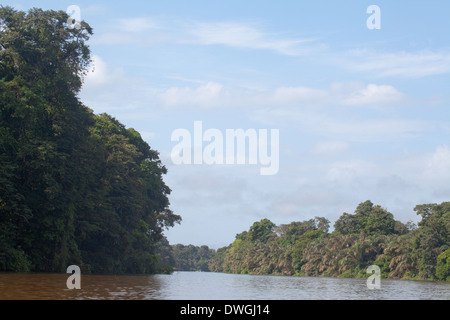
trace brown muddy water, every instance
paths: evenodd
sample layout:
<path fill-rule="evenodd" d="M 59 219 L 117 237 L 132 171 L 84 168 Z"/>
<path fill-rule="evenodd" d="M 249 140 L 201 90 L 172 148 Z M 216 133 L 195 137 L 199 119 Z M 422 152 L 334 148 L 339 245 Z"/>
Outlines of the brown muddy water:
<path fill-rule="evenodd" d="M 0 273 L 0 300 L 116 300 L 268 300 L 418 300 L 450 300 L 450 283 L 419 281 L 410 281 L 381 279 L 381 285 L 379 289 L 368 289 L 367 279 L 351 279 L 271 276 L 241 275 L 217 273 L 193 272 L 176 272 L 170 275 L 80 275 L 80 289 L 68 289 L 66 282 L 70 274 L 43 274 Z"/>

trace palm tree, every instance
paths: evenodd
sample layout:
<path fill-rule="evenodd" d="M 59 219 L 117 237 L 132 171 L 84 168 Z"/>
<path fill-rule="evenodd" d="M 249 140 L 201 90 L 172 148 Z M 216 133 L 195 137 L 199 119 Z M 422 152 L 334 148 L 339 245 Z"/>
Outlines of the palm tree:
<path fill-rule="evenodd" d="M 417 268 L 417 257 L 415 253 L 413 239 L 409 234 L 402 236 L 400 236 L 394 239 L 389 243 L 384 251 L 384 255 L 391 259 L 389 266 L 390 270 L 389 277 L 392 278 L 402 278 L 407 275 L 416 275 L 418 271 Z"/>

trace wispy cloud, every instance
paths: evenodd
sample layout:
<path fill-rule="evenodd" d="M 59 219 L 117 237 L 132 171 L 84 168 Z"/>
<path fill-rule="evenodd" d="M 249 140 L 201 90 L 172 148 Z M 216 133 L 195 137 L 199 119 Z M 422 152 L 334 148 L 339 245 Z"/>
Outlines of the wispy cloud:
<path fill-rule="evenodd" d="M 295 126 L 304 132 L 324 135 L 325 139 L 337 141 L 395 141 L 415 138 L 430 130 L 431 125 L 426 120 L 396 117 L 395 106 L 407 104 L 415 100 L 392 86 L 380 84 L 344 83 L 334 83 L 325 88 L 316 88 L 304 86 L 278 87 L 255 91 L 229 86 L 219 82 L 197 80 L 188 82 L 185 86 L 156 87 L 143 79 L 126 76 L 121 69 L 112 68 L 98 56 L 94 56 L 94 72 L 89 73 L 81 95 L 83 100 L 94 109 L 103 112 L 135 109 L 135 114 L 156 113 L 154 109 L 149 110 L 148 106 L 158 106 L 158 112 L 162 113 L 168 110 L 197 111 L 212 113 L 219 110 L 240 110 L 245 109 L 251 120 L 267 125 L 284 126 Z M 347 150 L 347 143 L 330 143 L 316 145 L 315 153 L 336 153 Z M 378 117 L 369 117 L 363 112 L 367 107 L 372 109 L 375 104 Z M 390 110 L 384 114 L 384 108 Z"/>
<path fill-rule="evenodd" d="M 223 85 L 215 82 L 208 82 L 195 87 L 172 87 L 161 92 L 160 91 L 159 98 L 163 105 L 170 107 L 184 107 L 191 106 L 206 108 L 214 108 L 223 103 L 225 94 Z"/>
<path fill-rule="evenodd" d="M 285 55 L 298 55 L 310 52 L 312 48 L 317 48 L 318 44 L 316 39 L 308 38 L 287 37 L 276 33 L 269 32 L 265 32 L 255 26 L 239 22 L 214 22 L 212 23 L 198 22 L 189 32 L 199 44 L 208 45 L 221 45 L 238 48 L 264 50 L 270 50 Z"/>
<path fill-rule="evenodd" d="M 333 155 L 347 151 L 350 147 L 349 143 L 344 141 L 323 141 L 321 142 L 317 142 L 312 151 L 313 154 L 320 155 Z"/>
<path fill-rule="evenodd" d="M 343 98 L 343 103 L 347 105 L 363 105 L 376 104 L 380 105 L 387 104 L 398 103 L 407 100 L 407 96 L 396 89 L 392 86 L 388 85 L 383 85 L 369 84 L 362 88 L 351 93 L 347 96 Z"/>
<path fill-rule="evenodd" d="M 342 63 L 352 70 L 359 72 L 365 72 L 370 73 L 377 77 L 413 77 L 415 78 L 450 73 L 450 52 L 446 51 L 435 51 L 427 50 L 415 52 L 399 51 L 401 52 L 375 53 L 364 50 L 350 52 L 340 63 Z"/>
<path fill-rule="evenodd" d="M 118 23 L 117 25 L 118 29 L 124 31 L 134 33 L 147 31 L 151 29 L 157 29 L 159 28 L 158 24 L 154 19 L 143 17 L 137 17 L 135 18 L 128 18 L 118 19 Z"/>
<path fill-rule="evenodd" d="M 303 86 L 280 87 L 263 90 L 250 90 L 238 87 L 228 87 L 221 83 L 210 81 L 200 82 L 196 81 L 195 85 L 179 87 L 175 86 L 163 90 L 159 96 L 163 105 L 173 108 L 179 107 L 184 108 L 188 106 L 205 107 L 210 109 L 223 108 L 233 109 L 245 106 L 252 109 L 268 107 L 280 110 L 286 107 L 291 107 L 296 109 L 327 105 L 360 107 L 375 107 L 380 109 L 414 103 L 414 99 L 403 93 L 392 86 L 372 84 L 365 85 L 361 83 L 333 83 L 326 89 Z"/>
<path fill-rule="evenodd" d="M 156 43 L 160 43 L 172 41 L 173 36 L 163 20 L 152 17 L 134 17 L 130 18 L 120 18 L 112 20 L 109 26 L 105 31 L 95 35 L 91 40 L 92 44 L 109 45 L 125 45 L 146 46 L 150 46 Z"/>
<path fill-rule="evenodd" d="M 442 49 L 417 51 L 413 52 L 405 51 L 377 51 L 365 49 L 357 49 L 349 51 L 334 51 L 322 40 L 315 37 L 301 36 L 268 30 L 261 24 L 238 21 L 226 21 L 216 22 L 192 21 L 171 17 L 142 17 L 137 17 L 116 19 L 109 30 L 96 36 L 92 39 L 93 43 L 106 45 L 129 44 L 141 46 L 151 46 L 157 43 L 166 43 L 180 45 L 215 46 L 223 46 L 236 49 L 255 50 L 263 50 L 282 55 L 293 57 L 306 56 L 312 58 L 319 58 L 322 64 L 327 64 L 359 73 L 365 73 L 378 78 L 394 77 L 417 78 L 450 73 L 450 51 Z M 371 96 L 370 90 L 375 89 L 391 90 L 387 87 L 381 88 L 369 87 L 358 99 L 372 100 L 375 95 Z M 349 100 L 350 105 L 356 101 Z M 390 91 L 394 96 L 398 93 Z M 384 96 L 389 92 L 382 92 Z"/>
<path fill-rule="evenodd" d="M 173 18 L 136 17 L 116 19 L 110 30 L 95 37 L 94 41 L 97 43 L 114 45 L 122 42 L 126 44 L 134 43 L 140 45 L 153 44 L 156 40 L 170 42 L 183 45 L 189 44 L 200 45 L 221 45 L 239 49 L 268 50 L 279 54 L 293 56 L 303 55 L 323 49 L 324 45 L 313 38 L 289 36 L 280 33 L 265 31 L 262 27 L 250 23 L 229 21 L 217 22 L 188 21 L 181 19 Z"/>

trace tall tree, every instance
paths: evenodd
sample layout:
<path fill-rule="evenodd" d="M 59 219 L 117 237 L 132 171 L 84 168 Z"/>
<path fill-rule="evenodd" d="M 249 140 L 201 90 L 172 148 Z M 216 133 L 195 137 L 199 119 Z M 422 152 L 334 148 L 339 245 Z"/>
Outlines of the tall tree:
<path fill-rule="evenodd" d="M 273 234 L 273 230 L 276 225 L 268 219 L 266 218 L 258 222 L 255 222 L 250 228 L 248 234 L 249 237 L 252 242 L 257 242 L 255 241 L 264 242 L 262 243 L 267 242 L 271 234 Z"/>
<path fill-rule="evenodd" d="M 376 234 L 391 234 L 395 233 L 396 222 L 392 214 L 385 209 L 378 205 L 374 206 L 372 202 L 368 200 L 358 205 L 353 215 L 344 212 L 334 225 L 335 231 L 343 235 L 354 234 L 362 232 L 366 233 L 367 235 Z"/>
<path fill-rule="evenodd" d="M 163 230 L 182 220 L 170 210 L 168 197 L 170 190 L 161 177 L 168 172 L 159 159 L 159 154 L 142 139 L 139 133 L 106 114 L 97 116 L 79 101 L 77 95 L 83 82 L 83 77 L 90 62 L 90 52 L 86 43 L 93 31 L 87 23 L 81 21 L 80 28 L 67 27 L 68 16 L 65 12 L 33 9 L 27 13 L 0 6 L 0 21 L 3 27 L 0 35 L 0 270 L 31 271 L 62 271 L 70 264 L 85 265 L 95 272 L 120 272 L 143 273 L 154 272 L 157 261 L 156 243 L 163 238 Z"/>
<path fill-rule="evenodd" d="M 24 234 L 20 240 L 20 247 L 31 260 L 33 269 L 42 271 L 61 270 L 65 267 L 70 259 L 79 260 L 79 253 L 73 240 L 74 206 L 79 199 L 77 189 L 77 180 L 81 173 L 77 164 L 78 153 L 87 140 L 91 119 L 89 110 L 78 101 L 76 95 L 81 87 L 83 71 L 89 62 L 89 48 L 84 44 L 92 33 L 91 28 L 84 22 L 78 30 L 66 28 L 67 13 L 32 9 L 28 14 L 3 6 L 0 10 L 0 18 L 4 27 L 0 35 L 0 70 L 1 108 L 0 121 L 5 134 L 2 143 L 4 147 L 10 146 L 6 165 L 14 163 L 9 182 L 15 184 L 15 195 L 10 199 L 21 199 L 22 215 L 23 221 L 14 221 L 18 234 Z"/>
<path fill-rule="evenodd" d="M 416 244 L 419 257 L 419 277 L 426 279 L 434 278 L 435 275 L 438 256 L 450 247 L 450 226 L 449 222 L 450 212 L 450 202 L 446 202 L 439 204 L 429 204 L 417 205 L 414 209 L 418 215 L 420 215 L 422 219 L 418 224 L 419 228 L 417 232 Z"/>

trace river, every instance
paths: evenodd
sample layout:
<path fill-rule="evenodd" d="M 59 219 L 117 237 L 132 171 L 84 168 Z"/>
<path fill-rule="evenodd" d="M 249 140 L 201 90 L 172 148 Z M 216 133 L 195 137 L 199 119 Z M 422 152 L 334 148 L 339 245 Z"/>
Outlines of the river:
<path fill-rule="evenodd" d="M 0 273 L 0 300 L 38 300 L 97 299 L 108 300 L 112 299 L 131 300 L 311 300 L 450 300 L 450 283 L 422 281 L 413 281 L 381 279 L 380 289 L 369 289 L 366 279 L 325 278 L 270 276 L 242 275 L 201 272 L 175 272 L 170 275 L 121 275 L 117 276 L 105 275 L 80 275 L 80 281 L 81 289 L 68 289 L 66 284 L 69 274 L 42 274 Z"/>

